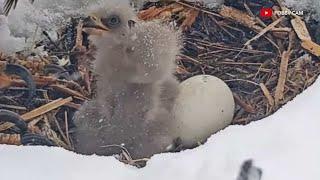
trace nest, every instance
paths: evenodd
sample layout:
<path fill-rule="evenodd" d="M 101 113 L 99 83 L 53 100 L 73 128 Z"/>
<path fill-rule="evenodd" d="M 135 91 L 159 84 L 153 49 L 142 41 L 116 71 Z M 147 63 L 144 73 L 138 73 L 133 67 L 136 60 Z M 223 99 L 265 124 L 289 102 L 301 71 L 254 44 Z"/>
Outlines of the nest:
<path fill-rule="evenodd" d="M 181 1 L 172 3 L 147 3 L 139 13 L 139 18 L 143 20 L 161 19 L 165 22 L 171 22 L 184 31 L 184 46 L 177 60 L 176 76 L 181 81 L 199 74 L 209 74 L 220 78 L 226 82 L 233 92 L 236 103 L 236 107 L 233 124 L 244 124 L 261 119 L 272 114 L 307 88 L 316 80 L 320 72 L 319 63 L 320 52 L 319 23 L 311 18 L 306 18 L 310 15 L 305 13 L 306 23 L 300 16 L 279 16 L 275 14 L 270 18 L 262 19 L 259 15 L 261 7 L 271 7 L 275 10 L 288 10 L 282 3 L 274 3 L 270 1 L 259 1 L 249 0 L 245 2 L 228 0 L 222 7 L 215 9 L 209 9 L 198 3 L 189 3 Z M 47 145 L 53 144 L 73 151 L 72 132 L 74 126 L 72 120 L 73 115 L 80 107 L 83 102 L 94 96 L 95 88 L 94 76 L 87 65 L 94 59 L 93 55 L 95 48 L 89 43 L 87 35 L 81 30 L 86 17 L 74 17 L 58 32 L 59 36 L 58 41 L 53 41 L 47 33 L 43 32 L 46 38 L 36 43 L 34 47 L 44 47 L 47 55 L 35 55 L 24 52 L 20 52 L 13 55 L 0 54 L 0 108 L 16 113 L 21 118 L 14 121 L 7 120 L 13 116 L 7 116 L 0 125 L 0 144 L 30 145 L 38 141 Z M 119 159 L 127 163 L 136 165 L 142 162 L 139 160 L 132 160 L 129 153 L 124 150 Z M 8 64 L 15 64 L 20 73 L 11 73 Z M 22 121 L 27 122 L 27 130 L 21 127 Z M 29 73 L 32 78 L 25 78 Z M 28 138 L 26 142 L 21 140 Z"/>
<path fill-rule="evenodd" d="M 320 46 L 315 43 L 320 43 L 319 34 L 319 23 L 311 19 L 305 23 L 299 16 L 279 16 L 275 14 L 270 18 L 261 18 L 259 14 L 262 7 L 271 7 L 275 10 L 288 10 L 284 5 L 267 1 L 241 1 L 237 2 L 229 0 L 221 8 L 214 10 L 205 9 L 201 4 L 188 4 L 184 2 L 180 2 L 162 7 L 155 8 L 154 6 L 140 12 L 140 18 L 148 20 L 154 18 L 160 18 L 176 22 L 181 28 L 185 30 L 184 47 L 177 60 L 178 66 L 176 75 L 182 81 L 194 75 L 203 74 L 213 75 L 225 81 L 233 92 L 236 103 L 236 109 L 233 124 L 244 124 L 261 119 L 272 114 L 307 88 L 316 80 L 319 74 L 319 64 Z M 306 18 L 311 14 L 305 14 Z"/>

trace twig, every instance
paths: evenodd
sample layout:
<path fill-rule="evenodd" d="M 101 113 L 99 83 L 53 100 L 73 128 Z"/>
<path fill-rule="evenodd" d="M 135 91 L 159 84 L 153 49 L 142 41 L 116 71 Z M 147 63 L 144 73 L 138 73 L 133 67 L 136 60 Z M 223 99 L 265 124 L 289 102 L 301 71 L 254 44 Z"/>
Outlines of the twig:
<path fill-rule="evenodd" d="M 22 119 L 26 121 L 28 121 L 34 118 L 47 113 L 53 110 L 66 104 L 67 103 L 72 101 L 72 97 L 71 97 L 64 99 L 60 98 L 47 104 L 33 110 L 29 112 L 22 115 L 21 116 Z M 14 126 L 13 124 L 9 123 L 5 123 L 1 125 L 0 126 L 0 132 L 8 129 Z"/>
<path fill-rule="evenodd" d="M 16 106 L 12 105 L 0 104 L 0 108 L 4 108 L 18 110 L 27 110 L 27 108 L 26 107 Z"/>
<path fill-rule="evenodd" d="M 262 30 L 255 36 L 251 39 L 247 41 L 244 45 L 247 46 L 253 41 L 257 40 L 258 39 L 273 28 L 278 24 L 284 19 L 284 16 L 280 18 L 275 21 Z"/>
<path fill-rule="evenodd" d="M 255 109 L 250 105 L 246 103 L 242 100 L 241 99 L 237 94 L 233 93 L 233 96 L 236 102 L 247 112 L 251 113 L 255 113 Z"/>
<path fill-rule="evenodd" d="M 64 117 L 65 123 L 65 132 L 66 130 L 65 134 L 66 132 L 67 142 L 70 147 L 71 149 L 72 147 L 70 140 L 69 134 L 68 119 L 68 115 L 67 111 L 64 112 L 65 118 Z"/>
<path fill-rule="evenodd" d="M 263 93 L 267 99 L 270 106 L 273 107 L 275 102 L 274 101 L 273 97 L 272 97 L 270 92 L 267 87 L 266 87 L 264 83 L 260 83 L 260 86 Z"/>
<path fill-rule="evenodd" d="M 280 71 L 280 72 L 279 76 L 278 81 L 275 92 L 275 106 L 278 106 L 280 102 L 281 98 L 282 100 L 284 96 L 284 93 L 283 95 L 286 80 L 287 76 L 288 68 L 288 63 L 291 53 L 290 49 L 289 51 L 284 51 L 281 58 Z"/>
<path fill-rule="evenodd" d="M 61 128 L 60 124 L 59 123 L 55 117 L 53 117 L 55 123 L 57 127 L 59 132 L 63 139 L 67 144 L 71 150 L 71 146 L 70 142 L 66 136 Z"/>
<path fill-rule="evenodd" d="M 256 31 L 260 32 L 262 29 L 262 27 L 258 25 L 257 24 L 255 20 L 256 19 L 252 17 L 246 13 L 237 9 L 230 7 L 226 6 L 222 6 L 219 13 L 220 13 L 220 15 L 226 18 L 230 19 L 239 23 L 250 28 L 255 30 Z"/>
<path fill-rule="evenodd" d="M 232 82 L 239 81 L 246 82 L 252 84 L 256 86 L 259 86 L 259 84 L 249 80 L 243 79 L 231 79 L 229 80 L 225 80 L 225 82 Z"/>
<path fill-rule="evenodd" d="M 176 2 L 176 3 L 184 6 L 198 10 L 198 11 L 206 13 L 217 17 L 221 17 L 222 16 L 216 13 L 214 13 L 210 11 L 205 10 L 194 6 L 192 6 L 186 3 L 179 1 Z"/>
<path fill-rule="evenodd" d="M 87 98 L 83 95 L 80 93 L 76 91 L 66 87 L 62 85 L 57 84 L 53 84 L 49 86 L 51 87 L 57 91 L 62 92 L 70 96 L 75 96 L 82 99 L 88 100 L 88 98 Z"/>
<path fill-rule="evenodd" d="M 29 126 L 33 127 L 45 117 L 41 116 L 38 116 L 40 117 L 35 118 L 30 122 L 29 122 L 28 126 Z"/>

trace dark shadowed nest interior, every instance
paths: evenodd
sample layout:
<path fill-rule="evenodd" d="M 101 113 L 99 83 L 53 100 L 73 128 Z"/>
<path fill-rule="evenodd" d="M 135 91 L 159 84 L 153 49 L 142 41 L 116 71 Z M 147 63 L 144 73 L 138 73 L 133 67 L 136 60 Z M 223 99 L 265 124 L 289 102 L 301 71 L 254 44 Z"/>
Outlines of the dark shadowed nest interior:
<path fill-rule="evenodd" d="M 200 3 L 192 3 L 181 1 L 172 3 L 147 3 L 139 12 L 139 18 L 143 20 L 161 19 L 166 23 L 172 23 L 183 30 L 184 47 L 177 59 L 176 77 L 181 81 L 198 74 L 209 74 L 219 77 L 227 83 L 233 92 L 236 104 L 233 124 L 247 124 L 253 121 L 259 120 L 272 114 L 307 88 L 316 80 L 320 72 L 319 62 L 320 52 L 320 24 L 312 18 L 312 12 L 305 12 L 302 18 L 294 16 L 280 16 L 274 15 L 270 18 L 261 18 L 259 14 L 262 7 L 271 7 L 276 10 L 287 8 L 277 1 L 263 0 L 248 0 L 244 1 L 226 0 L 223 6 L 215 9 L 208 9 Z M 26 53 L 18 52 L 14 55 L 1 53 L 0 58 L 0 109 L 5 109 L 18 114 L 22 120 L 28 123 L 28 133 L 22 132 L 21 125 L 12 125 L 8 119 L 0 119 L 0 143 L 13 145 L 28 144 L 31 137 L 37 137 L 40 143 L 48 144 L 52 142 L 56 145 L 69 150 L 73 150 L 72 139 L 72 130 L 74 126 L 72 120 L 73 115 L 83 102 L 94 95 L 94 77 L 86 64 L 94 59 L 92 55 L 95 49 L 90 43 L 86 34 L 81 29 L 86 17 L 73 17 L 59 32 L 59 41 L 53 41 L 47 33 L 43 32 L 46 38 L 36 44 L 36 46 L 44 46 L 49 55 L 42 57 Z M 7 64 L 13 64 L 24 73 L 16 74 L 6 70 Z M 125 155 L 119 158 L 128 163 L 132 162 Z M 24 78 L 28 73 L 32 73 L 32 78 Z"/>

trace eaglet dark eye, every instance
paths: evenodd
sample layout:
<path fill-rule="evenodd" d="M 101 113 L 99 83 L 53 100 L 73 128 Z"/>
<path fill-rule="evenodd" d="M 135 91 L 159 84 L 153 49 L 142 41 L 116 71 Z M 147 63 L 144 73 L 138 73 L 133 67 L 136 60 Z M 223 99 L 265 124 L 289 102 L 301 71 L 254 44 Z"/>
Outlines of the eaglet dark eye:
<path fill-rule="evenodd" d="M 116 28 L 120 26 L 121 22 L 121 20 L 119 16 L 115 15 L 111 15 L 106 18 L 102 18 L 101 21 L 103 24 L 110 28 Z"/>

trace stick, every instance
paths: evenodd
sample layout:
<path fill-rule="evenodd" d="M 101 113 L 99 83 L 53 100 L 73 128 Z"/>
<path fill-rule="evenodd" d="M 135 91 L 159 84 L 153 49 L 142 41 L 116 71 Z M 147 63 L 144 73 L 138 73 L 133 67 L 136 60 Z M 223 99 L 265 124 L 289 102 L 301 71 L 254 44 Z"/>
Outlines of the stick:
<path fill-rule="evenodd" d="M 22 115 L 21 116 L 21 117 L 24 121 L 28 121 L 41 115 L 45 114 L 70 102 L 73 100 L 72 97 L 71 97 L 64 99 L 60 98 L 49 103 L 33 110 L 29 112 Z M 5 123 L 1 125 L 0 126 L 0 132 L 8 129 L 14 126 L 12 123 Z"/>

